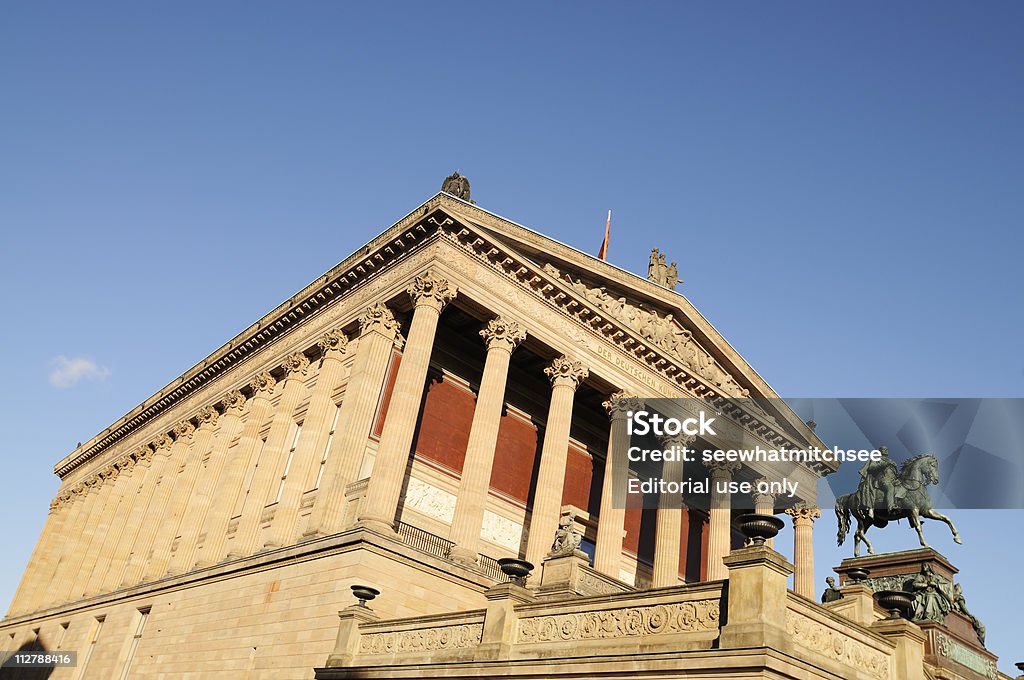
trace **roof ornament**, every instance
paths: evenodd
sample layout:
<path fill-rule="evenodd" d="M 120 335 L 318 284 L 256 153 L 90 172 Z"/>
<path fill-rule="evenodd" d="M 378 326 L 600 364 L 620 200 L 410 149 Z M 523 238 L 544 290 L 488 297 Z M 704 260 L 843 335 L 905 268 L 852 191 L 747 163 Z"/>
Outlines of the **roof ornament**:
<path fill-rule="evenodd" d="M 665 255 L 660 252 L 658 248 L 653 248 L 650 256 L 647 279 L 668 288 L 675 291 L 676 284 L 681 282 L 678 276 L 677 262 L 667 264 Z"/>
<path fill-rule="evenodd" d="M 442 184 L 441 191 L 450 194 L 470 203 L 474 203 L 470 197 L 470 183 L 467 177 L 463 176 L 457 171 L 447 177 Z"/>

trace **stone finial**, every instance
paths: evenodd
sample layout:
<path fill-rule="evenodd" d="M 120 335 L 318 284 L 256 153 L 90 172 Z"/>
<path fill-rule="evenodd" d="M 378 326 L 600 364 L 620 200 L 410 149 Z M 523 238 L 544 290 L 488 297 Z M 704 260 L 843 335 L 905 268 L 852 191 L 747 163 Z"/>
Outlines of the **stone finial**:
<path fill-rule="evenodd" d="M 282 363 L 281 367 L 287 377 L 298 376 L 304 376 L 308 373 L 309 361 L 303 352 L 296 352 L 287 357 Z"/>
<path fill-rule="evenodd" d="M 253 377 L 250 386 L 254 395 L 262 396 L 266 398 L 272 393 L 276 385 L 276 381 L 269 372 L 263 371 Z"/>
<path fill-rule="evenodd" d="M 429 306 L 439 312 L 457 296 L 457 288 L 441 277 L 437 276 L 432 272 L 426 272 L 415 278 L 413 282 L 406 290 L 417 306 Z"/>
<path fill-rule="evenodd" d="M 246 399 L 240 390 L 230 390 L 221 400 L 225 415 L 232 412 L 237 415 L 243 409 Z"/>
<path fill-rule="evenodd" d="M 339 329 L 333 329 L 324 333 L 317 342 L 317 345 L 324 357 L 339 358 L 344 355 L 347 349 L 348 339 L 346 335 Z"/>
<path fill-rule="evenodd" d="M 389 337 L 394 338 L 398 331 L 399 325 L 390 309 L 384 304 L 378 302 L 366 308 L 360 320 L 360 333 L 364 334 L 370 331 L 374 331 L 379 332 Z"/>
<path fill-rule="evenodd" d="M 484 329 L 479 332 L 480 336 L 485 340 L 488 350 L 495 348 L 503 349 L 511 353 L 527 336 L 526 332 L 517 321 L 498 316 L 489 321 Z"/>
<path fill-rule="evenodd" d="M 610 419 L 625 418 L 630 411 L 635 412 L 642 409 L 643 403 L 637 395 L 631 394 L 624 391 L 619 391 L 614 393 L 606 400 L 602 404 L 608 414 Z"/>
<path fill-rule="evenodd" d="M 572 360 L 565 356 L 562 356 L 555 359 L 544 371 L 551 381 L 553 386 L 565 385 L 570 387 L 574 390 L 578 388 L 579 384 L 589 376 L 589 371 L 579 360 Z"/>

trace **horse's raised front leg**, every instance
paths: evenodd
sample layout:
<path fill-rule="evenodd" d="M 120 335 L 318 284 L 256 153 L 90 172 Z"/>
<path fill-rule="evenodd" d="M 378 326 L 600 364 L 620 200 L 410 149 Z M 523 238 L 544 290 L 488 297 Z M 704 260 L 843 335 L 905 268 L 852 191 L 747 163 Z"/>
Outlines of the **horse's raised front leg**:
<path fill-rule="evenodd" d="M 923 535 L 922 524 L 918 511 L 915 509 L 910 512 L 908 519 L 912 524 L 919 538 L 920 543 L 922 547 L 929 547 Z"/>
<path fill-rule="evenodd" d="M 920 514 L 924 517 L 945 522 L 950 529 L 955 543 L 960 544 L 962 543 L 959 533 L 949 517 L 940 513 L 933 508 L 929 508 L 928 510 L 923 510 Z"/>
<path fill-rule="evenodd" d="M 867 547 L 869 556 L 875 552 L 872 545 L 866 536 L 867 529 L 871 526 L 870 522 L 858 518 L 858 527 L 854 538 L 864 542 Z M 856 549 L 856 541 L 855 544 L 855 557 L 858 556 Z"/>

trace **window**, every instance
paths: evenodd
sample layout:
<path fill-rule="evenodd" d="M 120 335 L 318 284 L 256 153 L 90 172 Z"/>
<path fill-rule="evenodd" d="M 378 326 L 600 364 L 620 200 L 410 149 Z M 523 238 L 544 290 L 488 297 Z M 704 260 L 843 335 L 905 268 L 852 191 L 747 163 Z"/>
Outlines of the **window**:
<path fill-rule="evenodd" d="M 256 471 L 260 464 L 267 440 L 265 438 L 260 441 L 260 447 L 253 465 L 248 472 L 245 480 L 243 493 L 239 494 L 237 501 L 237 505 L 232 514 L 232 518 L 240 517 L 243 509 L 246 498 L 249 494 Z"/>
<path fill-rule="evenodd" d="M 151 610 L 151 608 L 147 607 L 138 610 L 135 624 L 136 622 L 134 633 L 120 678 L 122 680 L 126 680 L 129 676 L 129 672 L 146 623 Z"/>
<path fill-rule="evenodd" d="M 89 644 L 84 653 L 83 658 L 79 659 L 79 666 L 78 679 L 84 678 L 90 660 L 98 640 L 105 621 L 105 616 L 100 616 L 95 618 L 93 629 Z"/>
<path fill-rule="evenodd" d="M 273 502 L 276 503 L 280 501 L 283 494 L 286 481 L 298 443 L 302 428 L 302 424 L 296 424 L 294 430 L 294 434 L 291 439 L 291 443 L 284 468 L 280 480 L 280 484 Z"/>
<path fill-rule="evenodd" d="M 314 490 L 319 489 L 325 469 L 325 465 L 331 448 L 336 429 L 338 424 L 340 412 L 340 407 L 336 406 L 332 423 L 320 463 L 315 483 L 313 487 Z"/>

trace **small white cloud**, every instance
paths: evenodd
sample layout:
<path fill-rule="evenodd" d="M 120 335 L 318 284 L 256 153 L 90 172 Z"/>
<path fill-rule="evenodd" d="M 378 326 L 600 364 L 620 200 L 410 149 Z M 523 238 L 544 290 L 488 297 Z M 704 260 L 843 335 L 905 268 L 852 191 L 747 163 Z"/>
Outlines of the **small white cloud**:
<path fill-rule="evenodd" d="M 69 358 L 63 355 L 59 355 L 50 361 L 51 369 L 49 376 L 50 384 L 59 389 L 66 389 L 72 387 L 82 380 L 90 380 L 101 381 L 106 379 L 111 372 L 107 367 L 99 365 L 92 360 L 84 357 L 75 357 Z"/>

